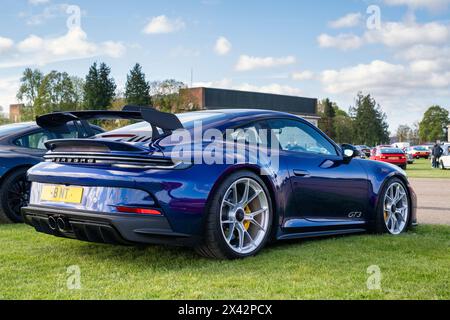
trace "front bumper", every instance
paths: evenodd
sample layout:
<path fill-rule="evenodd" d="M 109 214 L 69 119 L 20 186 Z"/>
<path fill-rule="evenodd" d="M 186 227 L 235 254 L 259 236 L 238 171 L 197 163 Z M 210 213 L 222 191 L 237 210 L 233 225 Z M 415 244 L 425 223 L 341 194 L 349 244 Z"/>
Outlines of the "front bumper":
<path fill-rule="evenodd" d="M 175 233 L 172 229 L 167 219 L 162 216 L 150 216 L 124 215 L 76 210 L 41 206 L 30 206 L 22 209 L 22 214 L 26 223 L 32 226 L 39 232 L 59 237 L 74 239 L 90 242 L 123 245 L 154 244 L 158 244 L 180 246 L 195 246 L 200 239 L 198 237 L 186 234 Z M 49 218 L 57 219 L 60 218 L 64 221 L 65 228 L 63 229 L 49 223 Z"/>

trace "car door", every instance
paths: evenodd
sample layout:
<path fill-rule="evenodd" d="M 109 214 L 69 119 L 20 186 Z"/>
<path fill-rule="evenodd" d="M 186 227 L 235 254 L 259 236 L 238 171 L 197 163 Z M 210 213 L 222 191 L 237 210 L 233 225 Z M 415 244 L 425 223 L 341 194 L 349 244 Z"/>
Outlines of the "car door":
<path fill-rule="evenodd" d="M 344 160 L 340 150 L 332 143 L 318 130 L 309 123 L 287 119 L 277 119 L 268 121 L 278 140 L 280 147 L 280 161 L 289 168 L 289 173 L 292 190 L 296 202 L 295 209 L 285 214 L 284 228 L 300 228 L 309 226 L 332 225 L 339 223 L 350 223 L 356 220 L 364 221 L 367 207 L 368 195 L 368 183 L 367 174 L 361 164 L 362 159 Z"/>

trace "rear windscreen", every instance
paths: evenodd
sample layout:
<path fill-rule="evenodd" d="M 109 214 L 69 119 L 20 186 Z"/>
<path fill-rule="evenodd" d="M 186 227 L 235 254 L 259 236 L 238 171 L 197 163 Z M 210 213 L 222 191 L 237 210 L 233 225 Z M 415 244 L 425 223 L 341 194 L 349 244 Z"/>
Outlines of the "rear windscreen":
<path fill-rule="evenodd" d="M 402 150 L 393 148 L 391 149 L 385 148 L 387 149 L 381 149 L 380 152 L 382 154 L 403 154 L 404 152 Z"/>

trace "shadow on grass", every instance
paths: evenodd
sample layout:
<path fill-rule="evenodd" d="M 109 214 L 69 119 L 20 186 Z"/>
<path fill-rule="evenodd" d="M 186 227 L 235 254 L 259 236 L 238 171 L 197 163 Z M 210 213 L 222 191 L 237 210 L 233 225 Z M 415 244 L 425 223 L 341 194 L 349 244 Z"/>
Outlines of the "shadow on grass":
<path fill-rule="evenodd" d="M 126 246 L 116 246 L 95 244 L 86 242 L 71 246 L 70 250 L 74 256 L 78 256 L 92 261 L 107 262 L 123 266 L 142 266 L 151 267 L 156 269 L 177 270 L 188 268 L 203 268 L 223 266 L 250 266 L 256 264 L 263 264 L 272 262 L 274 258 L 279 259 L 281 255 L 289 255 L 295 252 L 303 246 L 312 243 L 319 244 L 329 240 L 337 240 L 345 238 L 352 239 L 365 234 L 357 234 L 353 235 L 339 235 L 314 238 L 278 241 L 270 243 L 256 256 L 245 259 L 229 260 L 218 260 L 205 258 L 199 255 L 191 248 L 163 246 L 157 245 L 128 247 Z M 75 240 L 64 240 L 67 241 L 77 241 Z"/>

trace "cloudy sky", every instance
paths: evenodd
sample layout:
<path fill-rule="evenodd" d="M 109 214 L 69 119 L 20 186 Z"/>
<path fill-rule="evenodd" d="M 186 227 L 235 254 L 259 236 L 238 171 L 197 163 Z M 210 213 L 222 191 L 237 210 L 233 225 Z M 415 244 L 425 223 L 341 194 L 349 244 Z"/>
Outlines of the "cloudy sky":
<path fill-rule="evenodd" d="M 93 61 L 104 61 L 110 65 L 117 83 L 123 88 L 127 72 L 135 62 L 140 62 L 151 80 L 174 78 L 190 84 L 191 68 L 194 72 L 194 86 L 209 86 L 323 98 L 329 97 L 347 111 L 358 91 L 372 94 L 388 115 L 391 130 L 395 131 L 399 124 L 411 124 L 420 119 L 427 108 L 435 103 L 450 108 L 450 0 L 325 0 L 307 1 L 229 0 L 115 1 L 1 0 L 0 23 L 0 105 L 5 107 L 14 102 L 21 72 L 27 67 L 40 68 L 45 72 L 59 70 L 83 77 Z"/>

